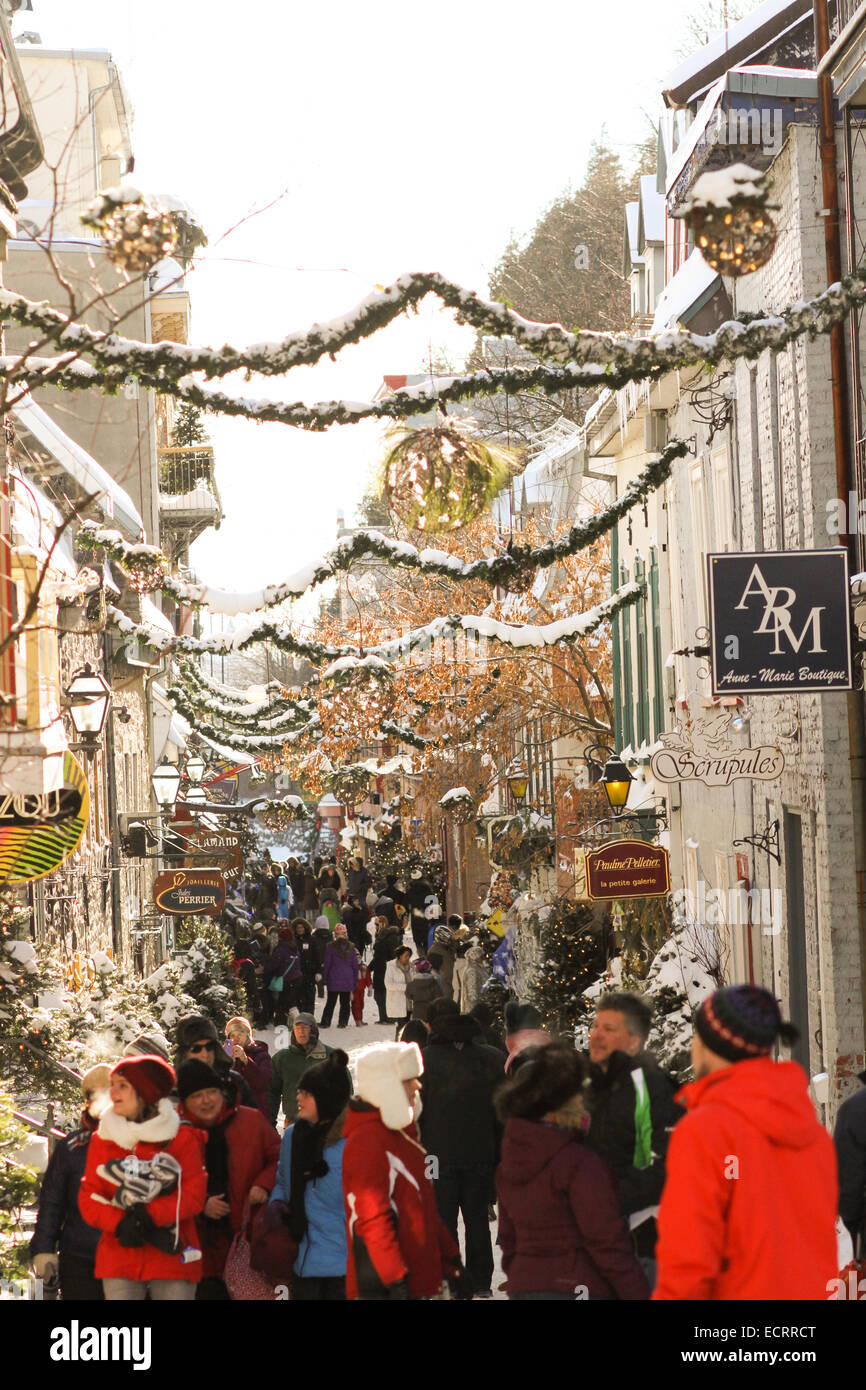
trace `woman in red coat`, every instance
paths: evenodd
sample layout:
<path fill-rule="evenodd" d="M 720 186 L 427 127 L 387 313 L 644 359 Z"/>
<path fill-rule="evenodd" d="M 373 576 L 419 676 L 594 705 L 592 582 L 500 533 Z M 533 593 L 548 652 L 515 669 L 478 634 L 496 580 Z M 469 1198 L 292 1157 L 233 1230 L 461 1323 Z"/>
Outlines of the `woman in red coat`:
<path fill-rule="evenodd" d="M 162 1058 L 146 1055 L 122 1059 L 112 1070 L 110 1084 L 111 1109 L 104 1114 L 89 1144 L 87 1166 L 78 1197 L 82 1218 L 103 1232 L 96 1252 L 95 1275 L 102 1280 L 106 1300 L 160 1300 L 192 1300 L 201 1274 L 201 1255 L 194 1218 L 204 1207 L 206 1188 L 202 1134 L 181 1122 L 168 1096 L 176 1081 L 172 1067 Z"/>
<path fill-rule="evenodd" d="M 498 1092 L 494 1104 L 505 1126 L 501 1163 L 496 1176 L 499 1205 L 499 1243 L 502 1250 L 502 1266 L 508 1280 L 508 1295 L 511 1300 L 649 1299 L 650 1290 L 629 1239 L 610 1171 L 604 1160 L 585 1146 L 582 1139 L 589 1126 L 581 1096 L 586 1074 L 582 1058 L 565 1043 L 526 1048 L 517 1059 L 513 1079 Z"/>
<path fill-rule="evenodd" d="M 229 1099 L 218 1074 L 206 1064 L 193 1058 L 178 1067 L 177 1084 L 181 1117 L 206 1132 L 207 1199 L 198 1223 L 203 1254 L 202 1281 L 196 1296 L 199 1301 L 229 1298 L 222 1276 L 232 1240 L 243 1225 L 250 1207 L 267 1202 L 275 1182 L 281 1142 L 274 1128 L 257 1109 L 239 1105 L 233 1089 Z"/>

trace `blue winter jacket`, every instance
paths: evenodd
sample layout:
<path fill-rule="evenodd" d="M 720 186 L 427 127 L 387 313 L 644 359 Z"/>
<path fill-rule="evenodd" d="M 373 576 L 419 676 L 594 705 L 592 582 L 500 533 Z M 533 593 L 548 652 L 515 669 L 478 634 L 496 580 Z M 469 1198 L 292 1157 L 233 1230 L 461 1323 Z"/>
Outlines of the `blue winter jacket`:
<path fill-rule="evenodd" d="M 58 1250 L 64 1255 L 94 1261 L 102 1231 L 86 1223 L 80 1213 L 78 1201 L 79 1190 L 86 1166 L 91 1129 L 82 1128 L 72 1132 L 58 1142 L 50 1158 L 41 1187 L 37 1220 L 30 1246 L 31 1256 Z"/>
<path fill-rule="evenodd" d="M 342 1137 L 333 1143 L 326 1143 L 323 1156 L 329 1168 L 326 1176 L 307 1182 L 305 1190 L 305 1207 L 307 1226 L 293 1271 L 300 1277 L 339 1277 L 345 1275 L 347 1260 L 345 1204 L 342 1183 L 342 1160 L 346 1141 Z M 288 1203 L 291 1189 L 291 1160 L 293 1125 L 285 1131 L 282 1140 L 276 1183 L 271 1193 L 270 1201 L 281 1200 Z"/>

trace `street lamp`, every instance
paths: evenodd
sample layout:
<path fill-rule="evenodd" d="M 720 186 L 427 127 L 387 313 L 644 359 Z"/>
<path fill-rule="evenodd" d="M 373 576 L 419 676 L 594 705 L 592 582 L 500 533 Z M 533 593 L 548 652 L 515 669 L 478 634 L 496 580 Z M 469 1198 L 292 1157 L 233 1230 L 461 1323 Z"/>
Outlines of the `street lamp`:
<path fill-rule="evenodd" d="M 181 775 L 177 766 L 165 760 L 154 771 L 151 776 L 151 783 L 157 802 L 162 810 L 167 811 L 173 808 L 177 797 L 181 779 Z"/>
<path fill-rule="evenodd" d="M 601 780 L 611 809 L 614 816 L 620 816 L 625 808 L 633 779 L 631 774 L 619 755 L 614 754 L 607 760 Z"/>
<path fill-rule="evenodd" d="M 208 799 L 206 791 L 203 787 L 196 785 L 190 785 L 185 789 L 183 799 L 185 804 L 190 805 L 205 804 Z"/>
<path fill-rule="evenodd" d="M 103 676 L 87 663 L 73 678 L 66 690 L 67 706 L 75 731 L 82 741 L 78 746 L 92 754 L 103 730 L 111 698 L 111 689 Z"/>
<path fill-rule="evenodd" d="M 184 769 L 186 776 L 191 784 L 196 785 L 200 784 L 204 775 L 207 765 L 205 760 L 200 753 L 196 752 L 187 757 Z M 186 799 L 190 799 L 188 793 Z"/>
<path fill-rule="evenodd" d="M 513 797 L 518 803 L 522 803 L 528 790 L 529 778 L 528 772 L 522 764 L 515 762 L 510 765 L 506 772 L 506 781 Z"/>

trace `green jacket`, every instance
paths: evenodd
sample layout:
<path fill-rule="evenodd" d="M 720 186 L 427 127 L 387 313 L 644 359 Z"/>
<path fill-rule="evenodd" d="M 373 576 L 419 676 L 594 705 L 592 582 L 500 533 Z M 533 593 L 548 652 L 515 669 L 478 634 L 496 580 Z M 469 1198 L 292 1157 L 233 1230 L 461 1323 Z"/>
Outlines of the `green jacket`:
<path fill-rule="evenodd" d="M 293 1037 L 289 1046 L 276 1052 L 272 1060 L 272 1075 L 269 1093 L 269 1106 L 271 1122 L 275 1124 L 281 1102 L 286 1120 L 291 1123 L 296 1119 L 297 1093 L 303 1072 L 326 1059 L 333 1049 L 317 1038 L 309 1043 L 306 1048 L 301 1048 Z"/>

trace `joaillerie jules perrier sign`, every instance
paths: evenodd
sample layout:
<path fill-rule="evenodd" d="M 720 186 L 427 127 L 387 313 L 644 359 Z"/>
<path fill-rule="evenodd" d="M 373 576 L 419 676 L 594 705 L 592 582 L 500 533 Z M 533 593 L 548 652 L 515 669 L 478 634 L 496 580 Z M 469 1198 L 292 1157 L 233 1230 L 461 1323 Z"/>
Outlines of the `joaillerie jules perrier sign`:
<path fill-rule="evenodd" d="M 716 696 L 852 689 L 850 598 L 847 550 L 838 548 L 800 552 L 738 553 L 711 554 L 707 557 L 712 661 L 712 694 Z"/>

